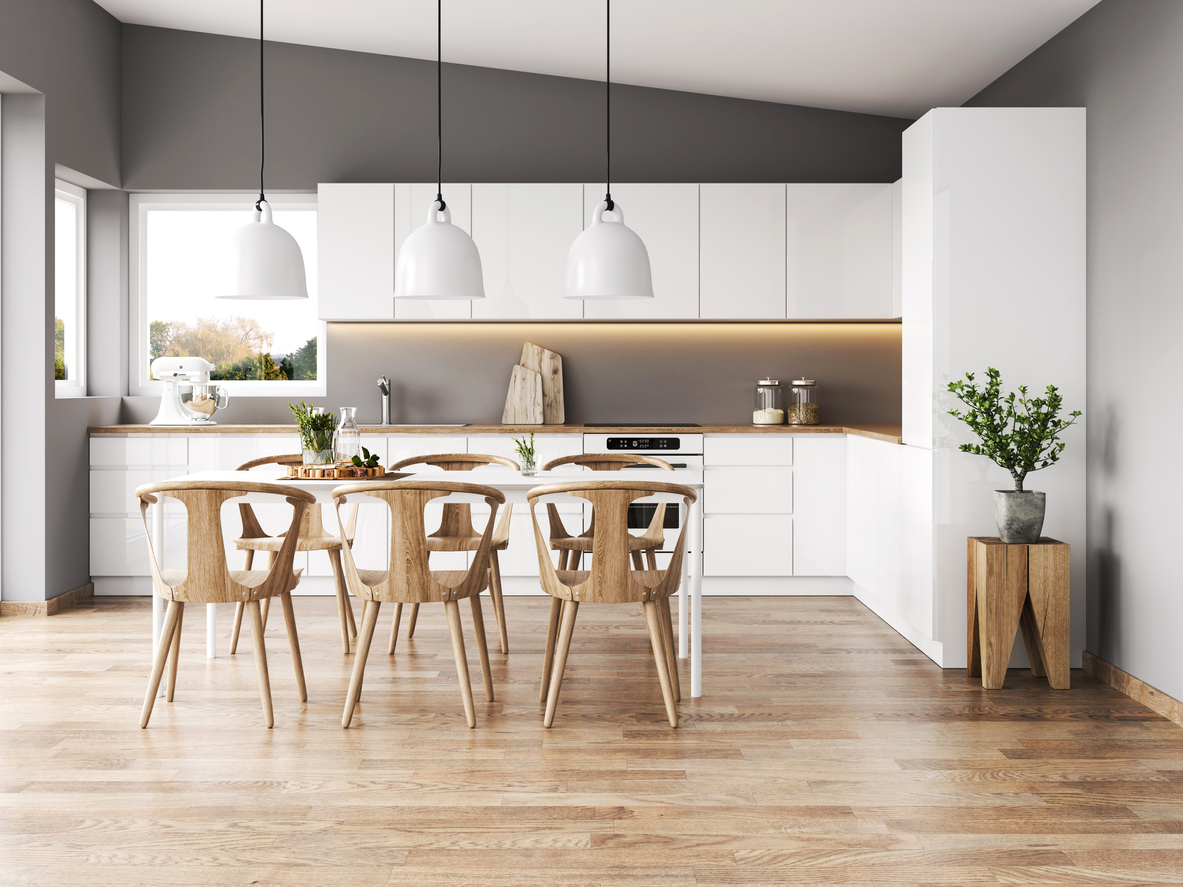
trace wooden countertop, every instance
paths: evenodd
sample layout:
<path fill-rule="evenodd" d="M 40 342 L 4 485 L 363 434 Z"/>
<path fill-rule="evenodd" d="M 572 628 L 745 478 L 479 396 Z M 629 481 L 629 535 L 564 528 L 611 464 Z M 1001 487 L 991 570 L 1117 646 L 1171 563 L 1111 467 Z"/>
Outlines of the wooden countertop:
<path fill-rule="evenodd" d="M 831 425 L 806 426 L 704 425 L 696 427 L 647 426 L 643 427 L 591 427 L 577 424 L 557 425 L 511 425 L 488 424 L 462 426 L 390 426 L 362 425 L 361 432 L 372 434 L 451 434 L 468 435 L 491 434 L 565 433 L 662 434 L 717 433 L 848 434 L 902 445 L 902 426 L 885 424 Z M 106 425 L 89 427 L 90 434 L 210 434 L 296 434 L 296 425 L 219 425 L 197 426 Z"/>

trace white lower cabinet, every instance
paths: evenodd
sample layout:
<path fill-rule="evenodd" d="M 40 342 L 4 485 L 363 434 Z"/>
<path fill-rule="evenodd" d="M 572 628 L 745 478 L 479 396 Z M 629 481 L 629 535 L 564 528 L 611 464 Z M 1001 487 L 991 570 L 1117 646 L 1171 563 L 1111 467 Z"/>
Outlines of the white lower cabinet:
<path fill-rule="evenodd" d="M 786 514 L 734 515 L 708 515 L 704 518 L 704 576 L 741 576 L 746 577 L 791 576 L 793 572 L 793 516 Z"/>
<path fill-rule="evenodd" d="M 797 576 L 847 576 L 846 524 L 847 520 L 846 483 L 847 438 L 843 435 L 817 435 L 797 437 L 794 447 L 794 497 L 793 574 Z"/>

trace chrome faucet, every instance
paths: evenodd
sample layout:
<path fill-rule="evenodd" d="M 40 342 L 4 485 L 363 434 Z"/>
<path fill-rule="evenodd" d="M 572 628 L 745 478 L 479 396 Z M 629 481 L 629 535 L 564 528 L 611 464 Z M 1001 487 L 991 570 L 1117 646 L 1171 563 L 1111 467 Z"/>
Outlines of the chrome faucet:
<path fill-rule="evenodd" d="M 381 426 L 388 426 L 390 423 L 390 382 L 387 376 L 383 375 L 377 381 L 378 386 L 382 397 L 382 417 Z"/>

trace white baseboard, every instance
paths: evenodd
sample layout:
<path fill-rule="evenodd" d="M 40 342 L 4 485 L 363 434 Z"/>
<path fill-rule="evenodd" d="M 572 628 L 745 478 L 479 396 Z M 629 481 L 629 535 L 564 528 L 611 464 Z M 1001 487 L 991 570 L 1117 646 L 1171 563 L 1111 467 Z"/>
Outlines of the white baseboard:
<path fill-rule="evenodd" d="M 941 667 L 945 667 L 943 660 L 943 642 L 936 641 L 914 626 L 880 599 L 861 586 L 852 582 L 854 596 L 893 629 Z"/>

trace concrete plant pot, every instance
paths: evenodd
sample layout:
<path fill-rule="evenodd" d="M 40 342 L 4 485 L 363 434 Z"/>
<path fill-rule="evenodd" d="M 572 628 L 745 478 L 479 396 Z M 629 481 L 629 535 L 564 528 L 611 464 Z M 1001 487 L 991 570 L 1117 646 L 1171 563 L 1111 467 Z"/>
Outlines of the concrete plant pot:
<path fill-rule="evenodd" d="M 1009 544 L 1033 544 L 1038 542 L 1041 535 L 1045 514 L 1046 496 L 1044 492 L 1029 491 L 995 490 L 994 495 L 996 523 L 999 535 L 1002 541 Z"/>

